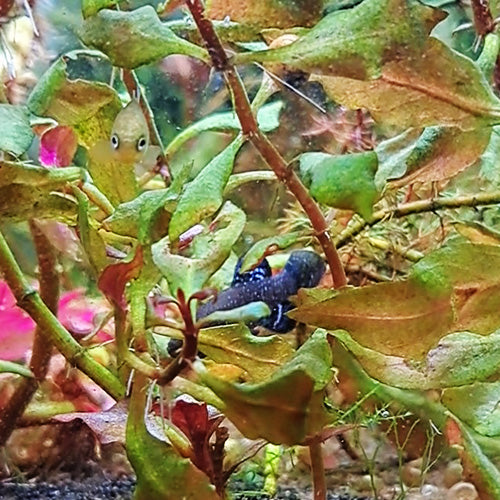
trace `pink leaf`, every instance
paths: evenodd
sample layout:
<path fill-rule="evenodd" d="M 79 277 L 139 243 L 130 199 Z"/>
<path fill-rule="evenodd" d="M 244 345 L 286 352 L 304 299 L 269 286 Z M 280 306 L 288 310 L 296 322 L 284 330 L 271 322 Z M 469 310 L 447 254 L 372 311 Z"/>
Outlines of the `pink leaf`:
<path fill-rule="evenodd" d="M 39 160 L 43 165 L 53 167 L 64 167 L 70 165 L 77 148 L 77 138 L 72 128 L 65 126 L 57 126 L 46 131 L 41 137 L 40 142 Z"/>

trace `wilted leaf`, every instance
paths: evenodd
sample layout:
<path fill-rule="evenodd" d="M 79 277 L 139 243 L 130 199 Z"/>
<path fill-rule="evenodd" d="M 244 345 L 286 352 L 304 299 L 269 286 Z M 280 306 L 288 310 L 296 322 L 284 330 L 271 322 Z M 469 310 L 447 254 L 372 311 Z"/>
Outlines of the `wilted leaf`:
<path fill-rule="evenodd" d="M 464 470 L 464 478 L 475 485 L 481 500 L 495 500 L 500 498 L 500 474 L 498 470 L 483 452 L 465 425 L 457 420 L 450 418 L 446 421 L 445 431 L 445 435 L 450 445 L 456 447 Z"/>
<path fill-rule="evenodd" d="M 71 198 L 55 191 L 47 186 L 39 187 L 31 187 L 26 184 L 11 184 L 7 186 L 0 187 L 0 219 L 24 222 L 32 218 L 51 219 L 71 225 L 75 224 L 77 206 Z"/>
<path fill-rule="evenodd" d="M 497 378 L 500 374 L 500 331 L 485 336 L 465 332 L 452 333 L 440 339 L 436 347 L 430 350 L 422 361 L 418 362 L 404 357 L 384 355 L 373 349 L 369 349 L 354 341 L 346 331 L 338 330 L 331 333 L 355 356 L 357 360 L 371 377 L 391 386 L 407 389 L 428 390 L 459 386 L 491 378 Z"/>
<path fill-rule="evenodd" d="M 422 53 L 414 54 L 387 63 L 383 66 L 381 77 L 373 81 L 363 81 L 345 77 L 317 76 L 316 80 L 320 81 L 329 97 L 340 104 L 353 109 L 367 108 L 376 121 L 402 128 L 438 125 L 454 126 L 465 130 L 479 128 L 494 124 L 500 121 L 500 100 L 495 96 L 481 71 L 471 60 L 452 50 L 435 38 L 429 38 L 425 49 Z"/>
<path fill-rule="evenodd" d="M 152 6 L 145 6 L 132 11 L 101 10 L 95 15 L 85 20 L 79 34 L 84 44 L 101 51 L 107 55 L 113 65 L 130 69 L 154 62 L 172 54 L 182 54 L 204 60 L 208 59 L 207 53 L 204 49 L 177 36 L 165 25 L 160 21 L 156 12 Z"/>
<path fill-rule="evenodd" d="M 308 188 L 312 196 L 319 202 L 333 207 L 352 210 L 358 212 L 366 221 L 371 219 L 373 205 L 377 197 L 377 191 L 374 180 L 375 175 L 378 165 L 377 155 L 373 152 L 357 153 L 335 156 L 323 153 L 305 153 L 300 156 L 300 174 L 304 183 Z"/>
<path fill-rule="evenodd" d="M 209 18 L 222 20 L 228 17 L 233 21 L 253 25 L 257 25 L 263 28 L 273 27 L 282 28 L 288 28 L 296 26 L 312 26 L 321 16 L 323 5 L 323 0 L 294 0 L 283 2 L 270 2 L 267 0 L 242 0 L 238 2 L 223 0 L 209 0 L 207 3 L 207 14 Z"/>
<path fill-rule="evenodd" d="M 321 20 L 309 32 L 294 43 L 277 49 L 238 54 L 233 57 L 237 64 L 253 61 L 264 62 L 276 62 L 303 71 L 328 75 L 336 75 L 353 78 L 376 78 L 380 76 L 383 64 L 404 54 L 417 52 L 424 44 L 428 34 L 436 23 L 443 17 L 441 13 L 412 0 L 365 0 L 354 8 L 332 13 Z"/>
<path fill-rule="evenodd" d="M 177 207 L 172 216 L 169 226 L 169 236 L 171 242 L 175 241 L 184 231 L 217 211 L 223 203 L 223 192 L 233 168 L 235 158 L 244 141 L 243 137 L 240 135 L 219 154 L 212 159 L 201 171 L 194 180 L 187 184 L 180 197 Z"/>
<path fill-rule="evenodd" d="M 205 384 L 223 400 L 225 405 L 224 413 L 243 434 L 251 439 L 263 438 L 273 443 L 290 445 L 303 443 L 307 437 L 319 433 L 329 420 L 329 416 L 323 404 L 325 388 L 333 374 L 331 368 L 332 357 L 330 346 L 326 338 L 326 332 L 317 331 L 296 353 L 293 357 L 266 380 L 255 384 L 248 383 L 238 384 L 229 383 L 216 378 L 199 365 L 195 368 Z"/>
<path fill-rule="evenodd" d="M 278 369 L 293 356 L 294 352 L 292 345 L 280 336 L 276 335 L 261 337 L 253 335 L 245 325 L 239 324 L 201 329 L 198 338 L 199 349 L 211 359 L 218 363 L 229 363 L 245 370 L 246 381 L 255 383 L 265 381 Z"/>
<path fill-rule="evenodd" d="M 30 146 L 34 138 L 34 134 L 30 126 L 29 115 L 27 108 L 23 106 L 16 106 L 8 104 L 0 104 L 0 150 L 18 156 L 22 155 Z"/>
<path fill-rule="evenodd" d="M 127 403 L 122 401 L 112 407 L 108 411 L 92 412 L 80 412 L 58 415 L 52 418 L 58 422 L 70 422 L 78 419 L 83 421 L 94 433 L 98 438 L 99 441 L 102 445 L 117 442 L 125 445 L 125 434 L 127 418 Z"/>
<path fill-rule="evenodd" d="M 40 140 L 40 144 L 39 159 L 42 164 L 46 166 L 63 167 L 70 165 L 77 150 L 77 138 L 72 128 L 67 126 L 57 126 L 44 132 Z"/>
<path fill-rule="evenodd" d="M 355 340 L 364 346 L 388 355 L 399 355 L 403 353 L 410 358 L 422 358 L 429 349 L 435 345 L 440 338 L 451 330 L 453 315 L 450 293 L 446 286 L 429 287 L 423 285 L 414 280 L 401 282 L 381 283 L 358 288 L 349 288 L 330 293 L 325 297 L 319 298 L 315 290 L 300 289 L 298 293 L 297 308 L 289 312 L 288 316 L 298 321 L 328 329 L 346 329 Z"/>
<path fill-rule="evenodd" d="M 453 228 L 462 236 L 468 239 L 472 243 L 477 244 L 500 245 L 500 233 L 489 227 L 476 221 L 466 221 L 462 222 L 456 221 L 453 224 Z"/>
<path fill-rule="evenodd" d="M 98 286 L 111 303 L 120 307 L 125 311 L 127 304 L 124 295 L 126 285 L 130 280 L 139 276 L 143 263 L 143 254 L 142 247 L 138 246 L 131 260 L 121 262 L 107 266 L 100 275 L 98 282 Z"/>
<path fill-rule="evenodd" d="M 178 288 L 182 289 L 187 296 L 201 289 L 209 278 L 223 263 L 228 257 L 232 247 L 239 237 L 243 229 L 246 220 L 245 213 L 230 202 L 226 202 L 211 226 L 215 226 L 213 232 L 209 229 L 207 234 L 198 235 L 193 242 L 194 253 L 191 258 L 170 253 L 168 245 L 168 238 L 164 238 L 153 245 L 152 250 L 153 258 L 155 263 L 167 279 L 171 292 L 175 294 Z"/>
<path fill-rule="evenodd" d="M 67 72 L 67 60 L 73 58 L 87 54 L 87 51 L 73 51 L 60 58 L 46 71 L 33 90 L 28 100 L 28 107 L 31 112 L 39 116 L 47 116 L 56 120 L 59 124 L 73 127 L 81 144 L 88 148 L 95 144 L 97 138 L 109 136 L 114 118 L 121 108 L 120 100 L 116 92 L 109 85 L 99 82 L 93 82 L 79 79 L 75 80 L 69 79 Z M 95 57 L 95 52 L 89 54 Z"/>
<path fill-rule="evenodd" d="M 415 148 L 406 160 L 406 172 L 403 178 L 391 182 L 391 187 L 398 188 L 416 182 L 428 183 L 450 179 L 475 162 L 483 152 L 488 145 L 492 129 L 491 127 L 483 127 L 465 132 L 456 128 L 431 127 L 426 129 L 415 144 Z"/>
<path fill-rule="evenodd" d="M 500 382 L 476 382 L 476 383 L 453 388 L 443 391 L 442 402 L 453 414 L 480 434 L 488 436 L 500 436 Z"/>
<path fill-rule="evenodd" d="M 42 167 L 19 163 L 2 161 L 0 164 L 0 187 L 2 188 L 11 185 L 26 185 L 32 187 L 43 187 L 53 190 L 57 190 L 65 187 L 68 183 L 82 179 L 82 171 L 80 168 L 72 167 L 60 170 L 47 169 Z"/>

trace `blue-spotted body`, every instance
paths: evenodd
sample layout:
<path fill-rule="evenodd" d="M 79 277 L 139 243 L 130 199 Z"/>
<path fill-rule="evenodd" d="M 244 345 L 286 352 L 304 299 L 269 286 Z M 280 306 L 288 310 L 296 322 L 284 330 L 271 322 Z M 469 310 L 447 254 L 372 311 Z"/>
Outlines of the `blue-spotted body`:
<path fill-rule="evenodd" d="M 322 258 L 314 252 L 306 251 L 294 251 L 290 256 L 286 264 L 281 272 L 273 276 L 268 262 L 264 259 L 258 267 L 251 271 L 239 274 L 241 260 L 237 265 L 231 287 L 219 293 L 215 300 L 203 304 L 198 308 L 197 319 L 201 319 L 216 311 L 230 310 L 254 302 L 261 301 L 266 303 L 271 310 L 271 314 L 259 320 L 257 324 L 273 331 L 283 333 L 289 331 L 295 326 L 295 322 L 284 314 L 293 307 L 288 297 L 296 294 L 299 288 L 311 288 L 318 284 L 325 270 L 325 264 Z"/>

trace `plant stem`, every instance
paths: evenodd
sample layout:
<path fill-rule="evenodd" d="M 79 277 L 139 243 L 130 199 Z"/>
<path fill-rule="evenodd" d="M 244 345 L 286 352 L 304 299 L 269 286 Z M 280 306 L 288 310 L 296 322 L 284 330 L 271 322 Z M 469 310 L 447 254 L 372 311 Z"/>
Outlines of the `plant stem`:
<path fill-rule="evenodd" d="M 93 359 L 90 355 L 72 336 L 62 325 L 42 300 L 37 292 L 27 282 L 2 233 L 0 231 L 0 271 L 15 297 L 18 305 L 28 313 L 37 324 L 46 343 L 52 343 L 70 363 L 75 365 L 93 380 L 110 395 L 117 400 L 123 398 L 125 393 L 125 387 L 110 371 Z"/>
<path fill-rule="evenodd" d="M 203 4 L 201 0 L 185 0 L 211 57 L 214 68 L 223 72 L 227 84 L 231 91 L 235 110 L 240 122 L 243 133 L 252 143 L 280 180 L 296 198 L 309 218 L 319 242 L 322 247 L 330 267 L 335 288 L 345 286 L 347 281 L 340 257 L 328 232 L 328 227 L 322 212 L 294 171 L 288 167 L 287 163 L 274 146 L 260 130 L 250 105 L 247 94 L 236 70 L 228 58 L 210 20 L 205 17 Z"/>
<path fill-rule="evenodd" d="M 344 244 L 362 231 L 365 227 L 374 225 L 390 217 L 398 218 L 413 214 L 425 212 L 432 212 L 443 209 L 451 209 L 465 207 L 471 207 L 500 204 L 500 191 L 492 191 L 473 195 L 460 196 L 452 198 L 435 198 L 406 203 L 400 205 L 375 212 L 371 221 L 367 221 L 359 217 L 354 217 L 343 231 L 340 232 L 334 239 L 336 244 L 340 245 Z"/>
<path fill-rule="evenodd" d="M 311 466 L 313 476 L 314 494 L 314 500 L 322 500 L 326 499 L 326 495 L 327 493 L 325 476 L 324 471 L 324 464 L 323 460 L 322 447 L 320 442 L 314 442 L 309 445 L 309 447 Z"/>
<path fill-rule="evenodd" d="M 486 36 L 489 33 L 493 32 L 495 28 L 495 23 L 490 10 L 488 0 L 471 0 L 471 4 L 474 20 L 474 25 L 477 36 L 482 37 Z"/>
<path fill-rule="evenodd" d="M 4 445 L 15 428 L 17 420 L 21 417 L 40 383 L 45 379 L 52 353 L 52 344 L 46 341 L 39 325 L 35 331 L 31 357 L 29 367 L 35 378 L 22 378 L 5 407 L 0 412 L 0 446 Z M 56 268 L 57 260 L 50 242 L 34 221 L 30 221 L 30 228 L 33 238 L 38 258 L 40 290 L 41 298 L 52 313 L 56 314 L 59 300 L 59 278 Z"/>

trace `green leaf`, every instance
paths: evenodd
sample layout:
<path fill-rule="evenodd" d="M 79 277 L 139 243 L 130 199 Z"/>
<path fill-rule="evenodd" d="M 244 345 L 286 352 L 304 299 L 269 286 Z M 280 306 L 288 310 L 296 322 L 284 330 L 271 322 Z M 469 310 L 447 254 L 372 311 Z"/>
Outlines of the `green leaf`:
<path fill-rule="evenodd" d="M 246 323 L 256 321 L 271 314 L 271 311 L 268 305 L 264 302 L 260 301 L 252 302 L 245 305 L 228 310 L 221 310 L 213 312 L 201 320 L 202 324 L 221 323 Z"/>
<path fill-rule="evenodd" d="M 213 114 L 198 121 L 189 126 L 179 133 L 168 145 L 165 152 L 166 156 L 171 157 L 189 140 L 206 131 L 221 132 L 238 131 L 242 129 L 238 117 L 234 111 Z M 261 107 L 257 113 L 257 119 L 259 127 L 263 132 L 269 132 L 275 129 L 279 126 L 279 116 L 283 106 L 283 101 L 277 101 Z"/>
<path fill-rule="evenodd" d="M 207 61 L 209 56 L 204 49 L 177 36 L 165 25 L 160 21 L 154 8 L 150 6 L 145 6 L 132 11 L 101 10 L 95 15 L 85 20 L 79 34 L 84 44 L 101 51 L 107 55 L 114 66 L 131 69 L 154 62 L 172 54 L 181 54 Z"/>
<path fill-rule="evenodd" d="M 444 16 L 440 12 L 423 5 L 413 0 L 365 0 L 356 7 L 327 15 L 306 34 L 294 43 L 283 47 L 265 51 L 237 54 L 233 57 L 237 64 L 252 62 L 274 62 L 307 72 L 335 75 L 359 79 L 380 77 L 382 67 L 387 61 L 400 58 L 405 54 L 417 52 L 425 43 L 427 36 L 433 27 Z"/>
<path fill-rule="evenodd" d="M 75 187 L 73 190 L 78 202 L 78 212 L 77 223 L 79 238 L 85 251 L 85 254 L 95 272 L 95 276 L 99 276 L 108 263 L 105 244 L 101 236 L 93 225 L 93 221 L 89 216 L 89 202 L 88 198 L 80 189 Z"/>
<path fill-rule="evenodd" d="M 170 188 L 144 192 L 129 202 L 121 203 L 109 217 L 105 219 L 103 223 L 106 229 L 115 233 L 126 236 L 137 237 L 142 245 L 156 239 L 156 233 L 165 235 L 165 226 L 162 216 L 169 214 L 165 209 L 165 205 L 168 201 L 176 199 L 178 195 Z M 156 226 L 157 222 L 159 226 L 156 232 Z"/>
<path fill-rule="evenodd" d="M 33 90 L 28 100 L 28 109 L 37 116 L 47 116 L 53 118 L 61 125 L 72 126 L 79 137 L 79 143 L 89 148 L 95 144 L 97 138 L 109 136 L 114 118 L 121 108 L 121 103 L 118 95 L 109 85 L 99 82 L 78 79 L 74 80 L 69 79 L 67 72 L 67 59 L 75 59 L 80 55 L 96 56 L 95 52 L 83 51 L 75 51 L 66 54 L 60 58 L 46 71 Z"/>
<path fill-rule="evenodd" d="M 0 150 L 18 156 L 27 151 L 31 144 L 34 137 L 34 134 L 30 126 L 29 115 L 27 108 L 23 106 L 16 106 L 8 104 L 0 104 Z"/>
<path fill-rule="evenodd" d="M 240 272 L 246 272 L 254 267 L 266 256 L 266 252 L 270 247 L 274 247 L 278 249 L 285 249 L 297 242 L 297 240 L 304 234 L 300 232 L 290 232 L 290 233 L 273 236 L 260 240 L 253 244 L 251 248 L 247 251 L 242 260 Z"/>
<path fill-rule="evenodd" d="M 82 169 L 75 167 L 69 167 L 62 169 L 49 169 L 44 167 L 15 162 L 10 162 L 2 161 L 0 164 L 0 187 L 4 187 L 13 184 L 22 184 L 34 187 L 46 187 L 54 190 L 60 188 L 65 187 L 67 183 L 82 179 Z"/>
<path fill-rule="evenodd" d="M 446 424 L 445 433 L 450 444 L 457 447 L 464 471 L 465 477 L 475 485 L 479 495 L 482 500 L 495 500 L 500 498 L 500 472 L 484 453 L 474 436 L 467 426 L 458 420 L 450 418 Z"/>
<path fill-rule="evenodd" d="M 194 466 L 190 459 L 182 457 L 170 444 L 152 435 L 146 427 L 144 406 L 146 405 L 146 394 L 149 389 L 147 384 L 143 379 L 136 376 L 134 384 L 141 387 L 133 389 L 126 429 L 126 445 L 127 455 L 137 477 L 137 484 L 134 496 L 134 500 L 149 500 L 153 499 L 174 500 L 181 498 L 188 500 L 204 499 L 209 500 L 220 500 L 208 478 L 204 473 Z M 144 395 L 138 394 L 139 390 L 144 392 Z"/>
<path fill-rule="evenodd" d="M 226 202 L 212 225 L 216 229 L 197 236 L 193 241 L 193 257 L 186 257 L 170 253 L 167 236 L 152 246 L 153 260 L 167 280 L 171 291 L 175 295 L 178 288 L 183 289 L 184 293 L 188 296 L 202 288 L 210 277 L 223 263 L 228 258 L 232 247 L 239 237 L 243 229 L 246 218 L 245 213 L 230 202 Z"/>
<path fill-rule="evenodd" d="M 498 188 L 500 184 L 499 151 L 500 153 L 500 126 L 493 127 L 489 143 L 480 159 L 481 163 L 480 171 L 480 175 L 490 182 L 491 182 L 494 188 Z"/>
<path fill-rule="evenodd" d="M 477 382 L 473 384 L 444 390 L 442 396 L 442 403 L 457 417 L 471 427 L 477 432 L 482 435 L 494 437 L 500 435 L 500 382 Z"/>
<path fill-rule="evenodd" d="M 120 0 L 82 0 L 82 13 L 84 18 L 86 18 L 96 14 L 96 13 L 105 8 L 108 8 L 112 6 L 120 4 Z"/>
<path fill-rule="evenodd" d="M 437 39 L 429 38 L 425 48 L 421 53 L 408 55 L 387 63 L 383 66 L 380 78 L 373 81 L 363 81 L 351 78 L 328 76 L 316 76 L 313 80 L 320 81 L 329 97 L 338 103 L 352 109 L 366 108 L 377 122 L 402 128 L 439 125 L 460 127 L 463 131 L 496 124 L 500 121 L 500 101 L 493 92 L 488 82 L 476 64 L 466 57 L 453 51 Z"/>
<path fill-rule="evenodd" d="M 228 363 L 239 367 L 246 371 L 246 382 L 262 382 L 266 380 L 287 361 L 293 356 L 295 352 L 291 344 L 278 335 L 261 337 L 253 335 L 245 325 L 239 324 L 200 329 L 198 341 L 200 350 L 216 363 Z"/>
<path fill-rule="evenodd" d="M 4 360 L 0 360 L 0 373 L 13 373 L 28 378 L 32 378 L 35 376 L 28 367 L 12 362 Z"/>
<path fill-rule="evenodd" d="M 436 347 L 430 350 L 420 363 L 404 357 L 384 355 L 375 350 L 364 347 L 353 339 L 348 332 L 341 330 L 330 332 L 353 354 L 364 369 L 371 377 L 386 384 L 404 389 L 415 389 L 420 390 L 441 389 L 469 384 L 478 381 L 500 376 L 500 331 L 485 336 L 464 332 L 453 333 L 441 338 Z"/>
<path fill-rule="evenodd" d="M 195 368 L 204 383 L 225 402 L 224 413 L 245 436 L 251 439 L 263 438 L 272 443 L 292 445 L 303 443 L 306 438 L 319 433 L 329 420 L 329 416 L 323 404 L 325 388 L 334 374 L 331 369 L 332 355 L 326 332 L 318 330 L 296 353 L 293 357 L 266 380 L 256 384 L 248 383 L 239 384 L 229 383 L 215 377 L 198 364 Z"/>
<path fill-rule="evenodd" d="M 300 156 L 300 174 L 304 184 L 308 187 L 311 194 L 318 202 L 334 207 L 356 211 L 366 220 L 370 220 L 372 216 L 373 205 L 378 195 L 374 180 L 378 164 L 377 155 L 373 152 L 366 152 L 335 156 L 323 153 L 305 153 Z"/>
<path fill-rule="evenodd" d="M 172 216 L 169 226 L 169 236 L 171 242 L 175 241 L 183 232 L 217 211 L 223 203 L 223 192 L 233 168 L 235 158 L 244 141 L 240 134 L 234 141 L 208 163 L 197 176 L 194 180 L 187 184 L 180 197 L 177 207 Z"/>

